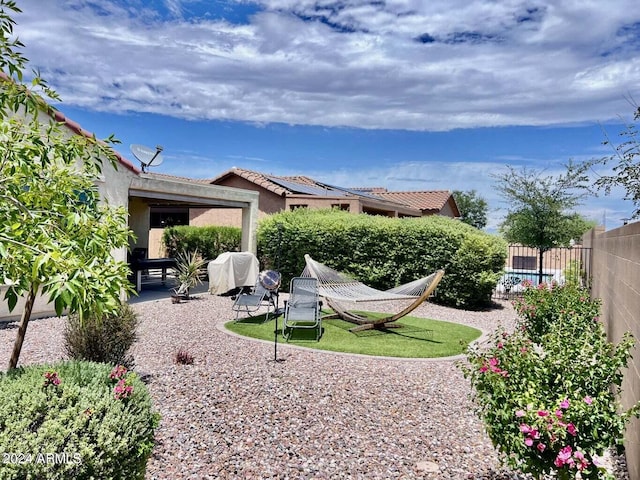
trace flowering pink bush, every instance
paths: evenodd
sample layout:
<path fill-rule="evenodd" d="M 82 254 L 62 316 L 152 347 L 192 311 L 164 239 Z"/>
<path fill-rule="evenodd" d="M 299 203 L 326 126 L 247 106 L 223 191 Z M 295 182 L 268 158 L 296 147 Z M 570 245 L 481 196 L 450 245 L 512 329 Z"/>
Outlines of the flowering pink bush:
<path fill-rule="evenodd" d="M 159 415 L 153 411 L 152 401 L 146 386 L 134 372 L 127 372 L 121 379 L 109 378 L 113 368 L 107 364 L 81 361 L 68 361 L 49 365 L 27 365 L 0 376 L 0 397 L 2 404 L 0 411 L 0 449 L 4 452 L 24 452 L 24 457 L 31 456 L 32 460 L 17 462 L 0 462 L 0 479 L 142 479 L 155 442 L 154 434 L 159 422 Z M 36 456 L 54 455 L 62 461 L 36 461 Z M 122 398 L 114 398 L 114 385 Z M 124 374 L 120 368 L 113 377 Z"/>
<path fill-rule="evenodd" d="M 467 352 L 467 362 L 461 365 L 464 375 L 470 379 L 478 412 L 495 447 L 501 452 L 504 463 L 513 468 L 537 477 L 554 471 L 559 479 L 575 478 L 578 471 L 583 479 L 607 478 L 607 472 L 597 464 L 597 458 L 612 446 L 620 447 L 626 423 L 629 417 L 640 413 L 640 403 L 626 412 L 622 411 L 617 400 L 622 382 L 622 370 L 627 363 L 634 340 L 627 334 L 617 346 L 608 342 L 603 326 L 596 320 L 598 302 L 590 301 L 582 290 L 553 287 L 529 288 L 517 308 L 522 320 L 515 332 L 495 331 L 487 347 L 470 347 Z"/>

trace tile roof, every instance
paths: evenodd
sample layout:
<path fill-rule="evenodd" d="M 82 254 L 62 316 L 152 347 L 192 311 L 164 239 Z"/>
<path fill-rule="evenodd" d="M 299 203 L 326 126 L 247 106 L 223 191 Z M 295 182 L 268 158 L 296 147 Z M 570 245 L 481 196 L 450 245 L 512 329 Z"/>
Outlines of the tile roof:
<path fill-rule="evenodd" d="M 232 167 L 229 171 L 225 172 L 209 181 L 210 184 L 215 184 L 228 177 L 234 174 L 268 190 L 281 196 L 284 196 L 289 193 L 293 193 L 293 192 L 279 185 L 272 181 L 265 175 L 259 172 L 236 167 Z"/>
<path fill-rule="evenodd" d="M 341 187 L 324 184 L 306 176 L 281 176 L 265 174 L 255 171 L 234 167 L 228 171 L 211 180 L 210 183 L 216 184 L 234 174 L 281 196 L 293 194 L 300 194 L 335 197 L 366 197 L 378 201 L 389 202 L 393 202 L 393 200 L 381 198 L 377 196 L 361 190 L 360 191 Z M 406 207 L 407 205 L 401 204 Z"/>
<path fill-rule="evenodd" d="M 375 195 L 385 199 L 390 200 L 424 211 L 440 211 L 446 204 L 452 196 L 452 192 L 445 190 L 437 191 L 416 191 L 394 192 L 376 192 Z"/>
<path fill-rule="evenodd" d="M 327 193 L 339 196 L 363 196 L 382 201 L 391 202 L 424 212 L 439 213 L 452 197 L 452 193 L 446 190 L 432 191 L 390 192 L 383 187 L 362 187 L 350 188 L 334 187 L 320 183 L 307 176 L 279 176 L 265 174 L 255 171 L 234 167 L 228 171 L 209 181 L 210 183 L 215 184 L 234 174 L 281 196 L 298 193 L 307 194 L 313 194 L 313 189 L 324 189 Z M 300 186 L 300 190 L 296 189 L 296 184 Z"/>

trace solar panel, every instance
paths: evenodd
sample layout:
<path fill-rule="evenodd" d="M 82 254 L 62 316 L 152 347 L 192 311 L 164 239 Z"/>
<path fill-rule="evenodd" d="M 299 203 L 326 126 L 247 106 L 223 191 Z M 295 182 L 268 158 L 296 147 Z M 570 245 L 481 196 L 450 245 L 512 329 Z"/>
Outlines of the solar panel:
<path fill-rule="evenodd" d="M 338 190 L 332 187 L 327 188 L 323 188 L 319 186 L 308 185 L 290 181 L 275 177 L 266 177 L 271 181 L 295 193 L 300 193 L 318 196 L 346 196 L 345 192 L 341 190 Z"/>
<path fill-rule="evenodd" d="M 347 188 L 329 185 L 323 183 L 322 185 L 331 189 L 337 189 L 350 195 L 355 196 L 360 196 L 369 198 L 377 200 L 381 200 L 381 197 L 365 192 Z"/>

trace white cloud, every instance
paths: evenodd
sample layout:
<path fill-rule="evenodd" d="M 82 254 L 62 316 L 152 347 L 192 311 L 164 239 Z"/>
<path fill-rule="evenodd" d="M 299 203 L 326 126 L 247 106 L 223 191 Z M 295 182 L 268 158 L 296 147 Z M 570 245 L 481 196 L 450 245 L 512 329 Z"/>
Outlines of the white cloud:
<path fill-rule="evenodd" d="M 640 44 L 632 33 L 640 20 L 640 11 L 633 0 L 564 2 L 512 0 L 503 2 L 390 0 L 385 2 L 264 0 L 263 9 L 251 16 L 249 24 L 236 24 L 204 15 L 199 18 L 183 18 L 201 2 L 164 1 L 169 16 L 164 18 L 139 1 L 123 8 L 114 2 L 93 3 L 80 0 L 42 0 L 26 4 L 16 30 L 27 46 L 27 55 L 61 94 L 65 104 L 106 111 L 152 112 L 189 119 L 230 119 L 243 121 L 421 130 L 444 130 L 463 127 L 507 125 L 541 125 L 606 120 L 628 108 L 623 96 L 634 93 L 640 83 Z M 210 10 L 235 7 L 232 1 L 214 3 Z M 429 44 L 415 40 L 422 35 L 434 40 Z"/>

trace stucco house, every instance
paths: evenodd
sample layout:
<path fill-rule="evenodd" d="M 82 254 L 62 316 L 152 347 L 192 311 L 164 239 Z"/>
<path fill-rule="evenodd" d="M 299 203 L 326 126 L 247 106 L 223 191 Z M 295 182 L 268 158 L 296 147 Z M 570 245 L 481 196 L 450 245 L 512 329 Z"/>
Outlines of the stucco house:
<path fill-rule="evenodd" d="M 157 209 L 162 210 L 198 208 L 207 209 L 232 208 L 239 216 L 239 224 L 242 228 L 241 250 L 256 253 L 256 232 L 258 216 L 258 193 L 250 190 L 245 190 L 144 172 L 132 162 L 115 152 L 117 159 L 117 169 L 109 168 L 107 160 L 97 184 L 101 199 L 113 205 L 127 207 L 129 214 L 129 226 L 135 234 L 136 238 L 131 240 L 130 248 L 149 248 L 149 234 L 152 223 L 152 212 Z M 92 137 L 93 135 L 57 110 L 53 115 L 53 119 L 64 127 L 70 135 L 82 135 Z M 54 309 L 43 299 L 38 299 L 33 311 L 33 317 L 52 313 Z M 0 319 L 16 319 L 23 306 L 19 303 L 10 316 L 6 302 L 0 302 Z M 114 257 L 119 260 L 127 261 L 128 251 L 124 248 L 113 252 Z M 43 123 L 51 119 L 42 112 Z M 0 298 L 4 298 L 4 289 L 0 284 Z"/>
<path fill-rule="evenodd" d="M 347 188 L 323 183 L 306 176 L 278 176 L 235 167 L 208 181 L 215 185 L 252 190 L 259 193 L 259 218 L 274 213 L 303 207 L 310 208 L 337 208 L 351 212 L 402 218 L 407 217 L 418 217 L 436 214 L 448 216 L 454 218 L 460 216 L 457 206 L 450 191 L 413 192 L 388 192 L 384 189 Z M 194 212 L 193 225 L 203 221 L 223 225 L 238 225 L 237 213 L 232 210 L 220 211 L 198 210 Z"/>

